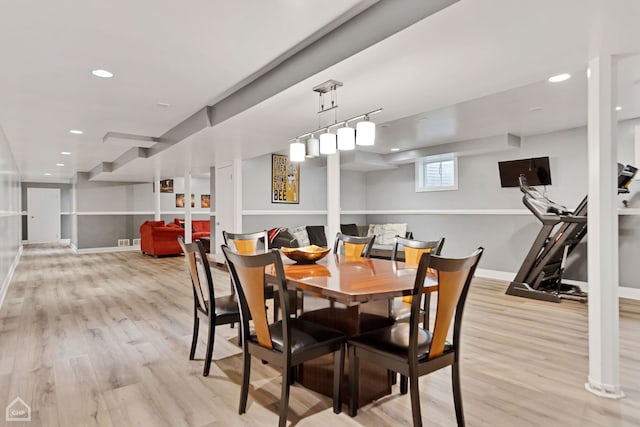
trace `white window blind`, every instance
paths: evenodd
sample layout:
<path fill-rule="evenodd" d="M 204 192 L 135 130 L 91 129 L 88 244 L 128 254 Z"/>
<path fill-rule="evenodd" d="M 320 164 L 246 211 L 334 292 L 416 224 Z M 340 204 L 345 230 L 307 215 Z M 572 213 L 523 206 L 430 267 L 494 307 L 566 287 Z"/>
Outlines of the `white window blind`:
<path fill-rule="evenodd" d="M 432 191 L 453 190 L 457 190 L 457 158 L 452 154 L 443 155 L 427 157 L 419 159 L 416 163 L 416 191 Z"/>

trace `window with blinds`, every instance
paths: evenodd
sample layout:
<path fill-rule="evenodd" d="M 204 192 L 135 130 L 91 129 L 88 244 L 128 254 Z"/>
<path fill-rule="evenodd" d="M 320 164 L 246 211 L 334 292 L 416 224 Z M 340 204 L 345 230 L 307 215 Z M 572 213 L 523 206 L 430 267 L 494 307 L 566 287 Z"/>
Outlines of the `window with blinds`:
<path fill-rule="evenodd" d="M 444 155 L 432 156 L 421 158 L 416 161 L 416 192 L 429 191 L 434 191 L 457 190 L 457 157 L 453 154 L 446 154 Z"/>

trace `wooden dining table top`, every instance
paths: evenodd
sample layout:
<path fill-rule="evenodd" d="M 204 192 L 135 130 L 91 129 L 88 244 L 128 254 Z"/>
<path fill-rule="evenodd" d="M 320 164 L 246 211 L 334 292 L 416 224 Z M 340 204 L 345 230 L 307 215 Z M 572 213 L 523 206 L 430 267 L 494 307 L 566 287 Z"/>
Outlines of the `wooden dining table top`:
<path fill-rule="evenodd" d="M 283 265 L 288 287 L 305 291 L 346 304 L 357 304 L 369 301 L 381 300 L 410 295 L 413 290 L 417 268 L 413 266 L 407 266 L 402 262 L 371 258 L 349 257 L 342 255 L 329 254 L 321 260 L 313 264 L 297 264 L 283 256 Z M 227 270 L 226 261 L 223 254 L 210 254 L 209 259 L 211 267 Z M 437 290 L 437 275 L 429 270 L 425 284 L 425 292 L 432 292 Z M 273 275 L 273 270 L 267 268 L 266 275 Z"/>

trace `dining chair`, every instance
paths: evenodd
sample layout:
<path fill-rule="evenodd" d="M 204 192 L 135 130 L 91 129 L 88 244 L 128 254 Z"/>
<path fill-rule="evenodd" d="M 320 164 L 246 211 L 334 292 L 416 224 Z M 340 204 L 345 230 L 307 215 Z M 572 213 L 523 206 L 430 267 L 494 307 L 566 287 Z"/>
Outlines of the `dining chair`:
<path fill-rule="evenodd" d="M 267 231 L 263 231 L 244 233 L 231 233 L 223 230 L 224 244 L 236 253 L 244 255 L 254 255 L 260 253 L 267 253 L 269 250 L 269 240 Z M 274 294 L 274 289 L 271 285 L 267 285 L 267 291 L 268 299 L 274 299 L 274 322 L 279 314 L 279 299 Z M 302 298 L 299 298 L 297 292 L 293 290 L 289 293 L 291 303 L 295 306 L 294 315 L 297 315 L 297 310 L 302 303 Z M 232 283 L 232 293 L 235 293 L 235 290 Z"/>
<path fill-rule="evenodd" d="M 459 372 L 461 326 L 465 302 L 473 276 L 484 249 L 480 247 L 471 255 L 462 259 L 446 258 L 428 253 L 421 255 L 412 292 L 410 323 L 396 323 L 391 326 L 352 337 L 348 340 L 349 362 L 350 399 L 349 410 L 351 417 L 357 414 L 359 361 L 363 358 L 396 372 L 409 379 L 413 426 L 422 426 L 418 382 L 418 377 L 451 365 L 454 403 L 458 427 L 465 425 Z M 433 332 L 419 327 L 420 315 L 420 296 L 423 292 L 424 283 L 428 269 L 433 269 L 437 275 L 438 285 L 438 297 Z M 451 343 L 446 340 L 453 319 L 453 338 Z"/>
<path fill-rule="evenodd" d="M 368 258 L 370 254 L 376 235 L 364 237 L 346 235 L 338 232 L 333 247 L 333 253 L 338 255 L 340 246 L 343 247 L 344 256 L 355 257 L 363 257 Z"/>
<path fill-rule="evenodd" d="M 423 253 L 430 253 L 434 255 L 440 255 L 445 239 L 444 237 L 438 240 L 430 241 L 424 241 L 409 239 L 398 236 L 395 236 L 391 256 L 392 261 L 400 260 L 400 251 L 404 254 L 403 260 L 406 266 L 418 266 Z M 389 317 L 397 321 L 408 321 L 410 316 L 412 296 L 389 299 Z M 428 293 L 421 297 L 423 302 L 421 312 L 423 316 L 423 328 L 428 329 L 429 319 L 430 293 Z"/>
<path fill-rule="evenodd" d="M 194 296 L 194 318 L 192 342 L 189 359 L 194 359 L 198 338 L 200 319 L 207 319 L 209 327 L 203 376 L 209 376 L 215 338 L 215 330 L 217 325 L 230 324 L 240 321 L 240 312 L 236 298 L 232 295 L 215 298 L 213 279 L 209 266 L 204 245 L 199 240 L 194 243 L 185 243 L 183 237 L 179 235 L 178 240 L 184 254 L 185 263 L 191 279 Z M 238 331 L 238 339 L 241 343 L 241 327 Z"/>
<path fill-rule="evenodd" d="M 222 231 L 224 243 L 234 251 L 240 254 L 249 255 L 257 254 L 259 252 L 267 253 L 269 249 L 268 231 L 262 231 L 246 233 L 231 233 L 226 231 Z M 263 242 L 263 248 L 260 247 L 260 242 Z"/>
<path fill-rule="evenodd" d="M 282 373 L 282 384 L 279 417 L 279 426 L 286 426 L 291 377 L 293 368 L 304 362 L 326 354 L 334 353 L 333 408 L 334 413 L 341 413 L 341 381 L 343 373 L 346 337 L 342 332 L 309 322 L 290 317 L 290 302 L 287 296 L 287 283 L 280 253 L 276 250 L 262 254 L 252 255 L 242 255 L 234 252 L 224 245 L 222 249 L 227 261 L 240 304 L 243 345 L 243 374 L 239 407 L 239 414 L 246 413 L 252 356 L 280 368 Z M 273 269 L 276 278 L 275 283 L 282 313 L 282 320 L 268 324 L 265 302 L 265 268 Z M 252 320 L 255 333 L 250 332 L 250 320 Z"/>

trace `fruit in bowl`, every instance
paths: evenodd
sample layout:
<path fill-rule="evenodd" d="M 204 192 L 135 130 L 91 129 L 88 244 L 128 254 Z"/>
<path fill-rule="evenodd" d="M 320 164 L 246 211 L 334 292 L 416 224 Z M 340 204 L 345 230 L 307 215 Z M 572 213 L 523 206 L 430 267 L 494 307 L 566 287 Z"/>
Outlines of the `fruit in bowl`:
<path fill-rule="evenodd" d="M 325 248 L 315 245 L 308 246 L 297 248 L 288 248 L 284 247 L 280 249 L 287 257 L 296 262 L 300 264 L 309 264 L 314 263 L 319 260 L 323 258 L 330 252 L 330 248 Z"/>

